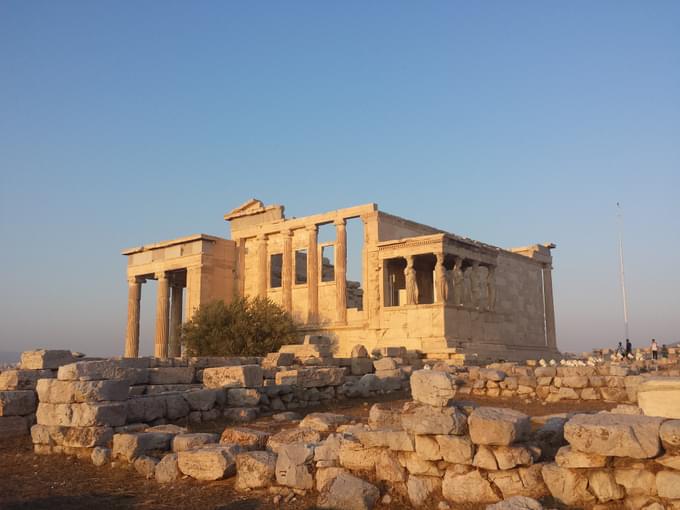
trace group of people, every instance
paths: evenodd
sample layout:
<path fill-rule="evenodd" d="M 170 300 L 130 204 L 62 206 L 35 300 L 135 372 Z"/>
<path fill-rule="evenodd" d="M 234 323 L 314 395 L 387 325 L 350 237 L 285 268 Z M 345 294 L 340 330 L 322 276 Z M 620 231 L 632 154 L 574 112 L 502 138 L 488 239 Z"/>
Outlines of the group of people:
<path fill-rule="evenodd" d="M 615 353 L 617 356 L 629 358 L 633 358 L 632 349 L 632 345 L 630 339 L 626 339 L 625 350 L 621 342 L 619 342 Z M 656 340 L 652 338 L 650 348 L 652 355 L 652 360 L 658 360 L 659 355 L 659 351 L 661 351 L 662 357 L 668 357 L 668 352 L 667 348 L 665 344 L 660 349 Z"/>

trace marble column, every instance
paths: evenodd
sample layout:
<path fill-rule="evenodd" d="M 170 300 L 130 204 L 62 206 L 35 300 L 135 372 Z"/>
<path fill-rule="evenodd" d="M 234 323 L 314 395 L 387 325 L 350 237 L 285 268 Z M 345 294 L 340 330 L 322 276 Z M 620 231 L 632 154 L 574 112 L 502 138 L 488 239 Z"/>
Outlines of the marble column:
<path fill-rule="evenodd" d="M 346 227 L 346 223 L 344 219 L 340 219 L 335 222 L 336 230 L 335 268 L 336 298 L 336 319 L 338 323 L 346 323 L 347 319 L 347 297 L 346 274 L 347 264 Z"/>
<path fill-rule="evenodd" d="M 416 277 L 416 272 L 414 266 L 414 257 L 410 255 L 405 256 L 407 264 L 404 270 L 406 294 L 406 305 L 414 305 L 418 303 L 418 291 Z"/>
<path fill-rule="evenodd" d="M 544 265 L 542 270 L 543 274 L 543 286 L 544 298 L 545 314 L 546 336 L 547 346 L 551 349 L 557 350 L 554 305 L 552 282 L 552 278 L 551 274 L 552 268 L 550 264 Z"/>
<path fill-rule="evenodd" d="M 164 271 L 156 274 L 157 282 L 158 280 L 156 310 L 156 328 L 155 335 L 154 356 L 158 358 L 168 358 L 168 352 L 169 315 L 169 282 L 167 274 Z"/>
<path fill-rule="evenodd" d="M 168 353 L 169 357 L 179 357 L 181 353 L 180 337 L 182 321 L 183 297 L 183 287 L 176 283 L 171 286 L 171 299 L 170 322 L 170 332 Z"/>
<path fill-rule="evenodd" d="M 318 322 L 318 290 L 319 274 L 318 235 L 318 229 L 317 225 L 312 225 L 307 227 L 308 240 L 307 263 L 307 278 L 308 300 L 307 307 L 308 311 L 307 320 L 307 324 L 314 324 Z"/>
<path fill-rule="evenodd" d="M 283 243 L 282 266 L 282 303 L 285 310 L 290 313 L 292 312 L 292 298 L 293 276 L 293 259 L 292 234 L 290 230 L 286 230 L 282 232 Z"/>
<path fill-rule="evenodd" d="M 440 303 L 446 303 L 448 298 L 448 284 L 446 276 L 446 270 L 444 266 L 444 256 L 443 252 L 435 253 L 436 257 L 436 262 L 434 274 L 435 274 L 435 302 Z"/>
<path fill-rule="evenodd" d="M 267 297 L 268 279 L 267 246 L 267 240 L 265 235 L 257 235 L 258 251 L 258 296 L 263 297 Z"/>
<path fill-rule="evenodd" d="M 139 342 L 140 310 L 141 288 L 143 280 L 136 277 L 128 279 L 128 313 L 124 357 L 138 357 L 139 353 Z"/>

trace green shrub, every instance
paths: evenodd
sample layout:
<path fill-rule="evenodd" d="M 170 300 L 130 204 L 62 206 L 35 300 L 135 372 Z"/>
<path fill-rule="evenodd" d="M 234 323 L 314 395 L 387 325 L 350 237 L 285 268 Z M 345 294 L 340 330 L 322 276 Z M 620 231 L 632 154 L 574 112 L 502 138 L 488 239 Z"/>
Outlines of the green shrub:
<path fill-rule="evenodd" d="M 235 298 L 228 306 L 221 300 L 200 306 L 189 321 L 182 326 L 181 339 L 189 356 L 262 356 L 270 352 L 275 352 L 284 344 L 293 343 L 298 335 L 297 327 L 292 318 L 284 309 L 267 298 L 258 297 L 253 299 L 245 298 Z"/>

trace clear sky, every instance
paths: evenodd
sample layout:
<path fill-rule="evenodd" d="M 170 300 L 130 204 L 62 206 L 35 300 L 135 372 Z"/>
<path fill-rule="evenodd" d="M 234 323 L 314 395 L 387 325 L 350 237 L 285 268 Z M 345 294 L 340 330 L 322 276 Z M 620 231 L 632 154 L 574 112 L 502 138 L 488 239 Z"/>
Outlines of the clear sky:
<path fill-rule="evenodd" d="M 0 350 L 16 351 L 37 346 L 65 347 L 95 355 L 122 354 L 127 305 L 124 248 L 199 232 L 229 236 L 222 214 L 252 197 L 286 205 L 287 214 L 298 216 L 375 201 L 383 210 L 503 247 L 555 241 L 554 282 L 559 347 L 568 351 L 614 344 L 623 336 L 615 204 L 623 204 L 631 337 L 635 345 L 680 340 L 680 1 L 299 2 L 53 1 L 4 0 L 0 5 L 0 289 Z M 143 299 L 142 352 L 152 351 L 154 289 L 150 285 Z"/>

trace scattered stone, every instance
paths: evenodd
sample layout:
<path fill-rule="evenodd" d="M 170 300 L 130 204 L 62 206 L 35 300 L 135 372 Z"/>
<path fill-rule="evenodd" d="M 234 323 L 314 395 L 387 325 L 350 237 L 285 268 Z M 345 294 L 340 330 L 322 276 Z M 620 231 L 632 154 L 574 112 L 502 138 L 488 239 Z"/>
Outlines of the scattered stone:
<path fill-rule="evenodd" d="M 235 457 L 240 451 L 240 447 L 233 445 L 211 445 L 192 450 L 184 451 L 178 453 L 178 466 L 180 471 L 184 474 L 199 480 L 216 480 L 229 477 L 235 475 Z"/>
<path fill-rule="evenodd" d="M 424 506 L 435 493 L 441 490 L 442 485 L 442 481 L 439 477 L 420 476 L 410 475 L 407 484 L 407 491 L 411 504 L 416 507 Z"/>
<path fill-rule="evenodd" d="M 158 432 L 144 432 L 142 433 L 131 433 L 115 434 L 113 437 L 113 457 L 117 459 L 124 459 L 131 463 L 137 457 L 142 455 L 147 452 L 157 450 L 161 450 L 165 451 L 170 449 L 170 445 L 174 434 Z"/>
<path fill-rule="evenodd" d="M 273 420 L 278 422 L 291 421 L 297 421 L 301 419 L 301 416 L 297 413 L 290 411 L 286 412 L 277 413 L 272 416 Z"/>
<path fill-rule="evenodd" d="M 470 503 L 474 504 L 483 503 L 495 503 L 500 499 L 493 489 L 490 483 L 479 471 L 475 470 L 465 474 L 457 474 L 452 470 L 447 470 L 442 483 L 442 492 L 444 497 L 448 500 L 454 503 Z"/>
<path fill-rule="evenodd" d="M 588 478 L 579 471 L 563 468 L 554 463 L 550 463 L 542 466 L 542 475 L 545 483 L 553 497 L 568 505 L 576 505 L 594 501 L 594 496 L 587 490 L 588 484 Z"/>
<path fill-rule="evenodd" d="M 425 404 L 414 402 L 407 402 L 403 408 L 401 418 L 403 429 L 410 433 L 417 434 L 438 434 L 445 435 L 449 434 L 460 435 L 467 433 L 467 417 L 457 407 L 435 407 Z"/>
<path fill-rule="evenodd" d="M 472 411 L 468 419 L 468 423 L 471 439 L 474 444 L 495 445 L 503 446 L 508 445 L 521 440 L 528 436 L 531 430 L 530 420 L 528 416 L 520 412 L 504 408 L 481 407 Z"/>
<path fill-rule="evenodd" d="M 158 460 L 154 458 L 146 456 L 138 456 L 134 461 L 134 467 L 136 471 L 147 479 L 152 479 L 155 475 L 155 470 Z"/>
<path fill-rule="evenodd" d="M 510 498 L 486 507 L 486 510 L 543 510 L 544 508 L 540 502 L 532 498 L 521 496 L 515 496 Z"/>
<path fill-rule="evenodd" d="M 338 425 L 346 424 L 352 420 L 352 418 L 347 416 L 330 413 L 310 413 L 299 424 L 300 427 L 307 428 L 321 432 L 329 432 L 335 430 Z"/>
<path fill-rule="evenodd" d="M 32 351 L 24 351 L 21 355 L 21 368 L 32 370 L 53 369 L 57 369 L 62 365 L 68 364 L 74 362 L 74 357 L 70 351 L 66 350 L 50 350 L 43 349 Z"/>
<path fill-rule="evenodd" d="M 410 381 L 412 396 L 414 400 L 429 405 L 439 407 L 447 406 L 456 393 L 456 387 L 453 381 L 448 374 L 443 372 L 430 370 L 416 370 L 411 376 Z"/>
<path fill-rule="evenodd" d="M 93 464 L 98 467 L 111 463 L 112 453 L 111 449 L 103 447 L 94 447 L 92 450 L 91 459 Z"/>
<path fill-rule="evenodd" d="M 243 491 L 249 489 L 255 489 L 269 487 L 275 481 L 276 471 L 277 455 L 271 452 L 263 451 L 255 451 L 242 453 L 236 456 L 236 468 L 237 476 L 235 484 L 236 490 Z"/>
<path fill-rule="evenodd" d="M 224 444 L 237 444 L 245 450 L 260 450 L 264 449 L 270 436 L 269 433 L 254 429 L 242 427 L 231 427 L 229 428 L 225 428 L 220 437 L 219 443 Z"/>
<path fill-rule="evenodd" d="M 178 465 L 178 454 L 174 453 L 165 455 L 155 467 L 155 478 L 158 483 L 167 483 L 175 481 L 180 478 L 181 474 Z"/>
<path fill-rule="evenodd" d="M 311 445 L 303 443 L 295 443 L 281 446 L 277 451 L 278 455 L 276 462 L 276 479 L 278 484 L 300 489 L 311 489 L 314 485 L 314 481 L 307 465 L 313 458 L 314 453 L 314 449 Z"/>
<path fill-rule="evenodd" d="M 172 440 L 172 451 L 177 452 L 189 450 L 208 444 L 218 443 L 219 435 L 212 433 L 186 433 L 176 435 Z"/>
<path fill-rule="evenodd" d="M 333 481 L 326 492 L 322 492 L 319 496 L 317 505 L 321 508 L 332 509 L 355 510 L 369 510 L 373 508 L 380 496 L 380 491 L 373 485 L 347 473 L 341 473 Z"/>
<path fill-rule="evenodd" d="M 567 468 L 598 468 L 606 466 L 607 462 L 607 457 L 603 455 L 581 452 L 572 448 L 571 446 L 564 446 L 559 449 L 555 457 L 555 461 L 560 467 Z"/>
<path fill-rule="evenodd" d="M 321 439 L 320 433 L 312 429 L 304 428 L 293 428 L 291 429 L 285 429 L 269 437 L 266 445 L 268 449 L 276 453 L 279 453 L 279 449 L 283 446 L 293 443 L 297 443 L 301 442 L 306 443 L 318 443 Z"/>
<path fill-rule="evenodd" d="M 263 384 L 263 372 L 261 367 L 257 365 L 244 365 L 240 366 L 230 366 L 207 368 L 203 370 L 203 383 L 206 388 L 218 388 L 222 387 L 237 388 L 250 388 L 261 387 Z"/>

